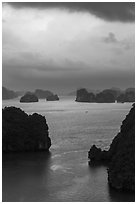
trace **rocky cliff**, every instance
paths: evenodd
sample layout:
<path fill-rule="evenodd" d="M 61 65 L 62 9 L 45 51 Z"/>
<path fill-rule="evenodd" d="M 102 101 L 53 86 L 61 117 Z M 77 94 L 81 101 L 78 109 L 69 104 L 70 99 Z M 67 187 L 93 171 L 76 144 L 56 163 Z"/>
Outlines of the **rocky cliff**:
<path fill-rule="evenodd" d="M 19 108 L 13 107 L 5 107 L 2 111 L 2 148 L 3 152 L 11 152 L 30 151 L 34 151 L 47 150 L 50 148 L 51 144 L 51 139 L 49 138 L 48 127 L 45 117 L 35 113 L 31 115 L 26 114 L 26 113 Z"/>
<path fill-rule="evenodd" d="M 111 186 L 119 190 L 127 190 L 134 191 L 135 189 L 135 104 L 133 104 L 133 106 L 129 113 L 123 121 L 121 126 L 120 131 L 117 135 L 113 140 L 109 150 L 107 151 L 103 151 L 99 148 L 97 148 L 94 144 L 91 148 L 88 154 L 89 160 L 90 158 L 90 163 L 93 163 L 97 161 L 102 162 L 108 162 L 108 181 Z"/>

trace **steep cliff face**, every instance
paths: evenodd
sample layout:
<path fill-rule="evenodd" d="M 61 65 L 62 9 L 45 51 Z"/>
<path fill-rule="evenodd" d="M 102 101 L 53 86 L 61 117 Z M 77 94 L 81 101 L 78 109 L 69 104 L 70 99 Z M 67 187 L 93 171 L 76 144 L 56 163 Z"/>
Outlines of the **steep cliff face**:
<path fill-rule="evenodd" d="M 19 108 L 13 107 L 5 107 L 2 111 L 2 148 L 3 152 L 9 152 L 30 151 L 34 151 L 47 150 L 50 148 L 51 144 L 51 140 L 48 135 L 49 135 L 48 130 L 48 125 L 47 125 L 45 117 L 42 116 L 36 113 L 32 114 L 33 115 L 28 115 L 23 111 Z"/>
<path fill-rule="evenodd" d="M 121 129 L 117 136 L 114 139 L 110 147 L 109 154 L 111 158 L 111 161 L 109 165 L 108 174 L 108 178 L 110 185 L 118 189 L 131 190 L 135 190 L 135 104 L 133 107 L 122 124 Z"/>
<path fill-rule="evenodd" d="M 107 161 L 108 163 L 108 180 L 110 185 L 115 188 L 121 190 L 129 190 L 134 191 L 135 189 L 135 104 L 134 104 L 128 115 L 126 117 L 121 126 L 120 131 L 117 135 L 113 140 L 109 150 L 107 151 L 102 151 L 94 145 L 91 148 L 88 155 L 89 158 L 91 163 L 97 161 L 103 161 L 101 162 Z"/>

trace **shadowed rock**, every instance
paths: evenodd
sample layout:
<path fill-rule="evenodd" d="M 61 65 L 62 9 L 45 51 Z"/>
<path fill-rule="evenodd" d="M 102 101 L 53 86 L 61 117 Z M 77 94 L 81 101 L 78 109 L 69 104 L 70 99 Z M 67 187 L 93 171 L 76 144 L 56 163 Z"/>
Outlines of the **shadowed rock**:
<path fill-rule="evenodd" d="M 107 155 L 108 157 L 108 152 L 104 150 L 103 152 L 101 149 L 102 148 L 99 148 L 94 145 L 93 145 L 88 153 L 88 158 L 90 158 L 91 162 L 97 162 L 104 161 L 108 160 Z"/>
<path fill-rule="evenodd" d="M 108 162 L 108 180 L 110 185 L 115 188 L 119 190 L 125 190 L 134 191 L 135 189 L 135 104 L 133 104 L 133 106 L 129 113 L 126 117 L 121 126 L 120 131 L 117 135 L 113 140 L 108 151 L 103 151 L 99 148 L 97 148 L 94 144 L 91 148 L 88 154 L 89 160 L 90 158 L 90 163 L 94 163 L 96 161 L 105 162 L 103 161 Z"/>
<path fill-rule="evenodd" d="M 19 108 L 13 107 L 5 107 L 2 111 L 2 148 L 3 152 L 11 152 L 30 151 L 34 151 L 49 150 L 49 149 L 51 145 L 51 140 L 48 135 L 49 135 L 48 130 L 48 125 L 47 125 L 45 117 L 40 115 L 40 114 L 35 113 L 31 115 L 28 115 L 23 111 Z"/>

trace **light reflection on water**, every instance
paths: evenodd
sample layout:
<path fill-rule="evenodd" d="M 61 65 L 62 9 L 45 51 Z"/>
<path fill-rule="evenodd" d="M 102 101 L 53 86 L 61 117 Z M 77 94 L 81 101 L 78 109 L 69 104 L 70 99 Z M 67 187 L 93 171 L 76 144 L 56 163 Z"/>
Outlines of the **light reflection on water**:
<path fill-rule="evenodd" d="M 48 155 L 46 152 L 18 154 L 3 155 L 3 186 L 2 191 L 3 197 L 3 201 L 29 201 L 38 201 L 36 202 L 45 201 L 84 201 L 90 201 L 88 202 L 101 201 L 134 201 L 134 195 L 119 193 L 109 188 L 107 181 L 107 175 L 106 166 L 94 166 L 90 167 L 88 164 L 87 153 L 90 147 L 94 143 L 100 147 L 107 149 L 116 133 L 118 132 L 121 122 L 131 107 L 131 104 L 90 104 L 76 103 L 70 100 L 64 100 L 57 102 L 50 102 L 46 103 L 43 99 L 39 103 L 29 104 L 21 104 L 15 100 L 8 101 L 4 101 L 2 106 L 9 105 L 14 105 L 21 108 L 29 113 L 36 112 L 46 116 L 49 127 L 50 136 L 52 140 L 52 146 Z"/>

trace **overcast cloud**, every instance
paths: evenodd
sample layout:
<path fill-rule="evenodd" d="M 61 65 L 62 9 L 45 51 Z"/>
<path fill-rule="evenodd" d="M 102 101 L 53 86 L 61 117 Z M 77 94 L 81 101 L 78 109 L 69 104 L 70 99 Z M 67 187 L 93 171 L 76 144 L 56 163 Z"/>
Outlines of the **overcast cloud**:
<path fill-rule="evenodd" d="M 37 3 L 3 3 L 3 28 L 2 30 L 3 34 L 2 38 L 3 44 L 2 50 L 3 54 L 3 85 L 17 90 L 22 89 L 33 89 L 37 88 L 50 89 L 59 92 L 70 91 L 83 86 L 94 89 L 116 86 L 123 88 L 134 86 L 134 71 L 135 67 L 134 60 L 135 29 L 134 18 L 134 4 L 132 3 L 74 3 L 69 4 L 63 3 L 35 4 Z"/>

